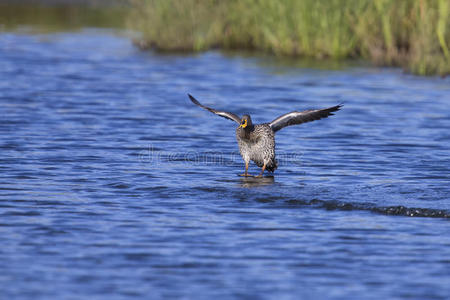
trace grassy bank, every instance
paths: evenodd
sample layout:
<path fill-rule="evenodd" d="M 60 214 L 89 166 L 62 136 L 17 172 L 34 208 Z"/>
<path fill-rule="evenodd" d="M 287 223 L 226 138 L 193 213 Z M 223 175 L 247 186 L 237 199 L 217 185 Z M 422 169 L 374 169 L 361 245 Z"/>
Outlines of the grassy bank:
<path fill-rule="evenodd" d="M 380 65 L 399 66 L 413 73 L 422 75 L 441 74 L 450 74 L 450 0 L 282 0 L 229 0 L 225 1 L 213 0 L 134 0 L 128 22 L 130 27 L 144 34 L 138 44 L 145 48 L 153 48 L 164 51 L 200 51 L 213 48 L 232 49 L 251 49 L 273 53 L 282 56 L 298 56 L 322 59 L 362 58 L 370 60 Z"/>
<path fill-rule="evenodd" d="M 26 0 L 16 1 L 8 0 L 0 3 L 0 31 L 14 30 L 24 26 L 33 28 L 33 30 L 41 32 L 68 30 L 75 30 L 85 27 L 124 28 L 128 8 L 114 0 L 107 3 L 98 1 L 98 4 L 93 5 L 94 2 L 80 1 L 44 0 L 36 1 Z"/>

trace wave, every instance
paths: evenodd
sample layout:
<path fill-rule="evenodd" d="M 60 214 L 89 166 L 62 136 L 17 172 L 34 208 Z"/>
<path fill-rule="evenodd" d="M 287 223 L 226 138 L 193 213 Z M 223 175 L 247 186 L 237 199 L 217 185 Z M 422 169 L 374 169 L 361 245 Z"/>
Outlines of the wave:
<path fill-rule="evenodd" d="M 309 201 L 301 200 L 291 200 L 285 201 L 289 204 L 306 205 L 311 205 L 315 207 L 322 208 L 329 210 L 344 210 L 348 211 L 355 210 L 370 211 L 376 213 L 387 215 L 415 217 L 442 218 L 450 218 L 450 210 L 444 210 L 428 208 L 406 207 L 401 205 L 395 206 L 377 206 L 372 204 L 362 203 L 351 203 L 332 200 L 328 201 L 326 200 L 314 199 Z"/>

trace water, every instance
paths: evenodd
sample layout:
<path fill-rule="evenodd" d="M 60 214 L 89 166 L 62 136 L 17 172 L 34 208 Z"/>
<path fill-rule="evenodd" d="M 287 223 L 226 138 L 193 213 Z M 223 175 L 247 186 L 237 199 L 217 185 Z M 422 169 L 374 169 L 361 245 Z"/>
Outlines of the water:
<path fill-rule="evenodd" d="M 0 238 L 0 298 L 64 299 L 185 298 L 355 298 L 444 299 L 450 297 L 450 157 L 450 79 L 414 77 L 393 69 L 354 67 L 332 70 L 297 68 L 269 57 L 225 55 L 215 52 L 196 55 L 160 55 L 141 52 L 132 46 L 129 38 L 114 35 L 107 31 L 87 30 L 81 32 L 40 35 L 5 33 L 0 34 Z M 343 102 L 344 108 L 328 119 L 284 129 L 277 134 L 277 149 L 280 165 L 274 176 L 258 180 L 238 177 L 244 166 L 237 152 L 233 122 L 215 116 L 189 102 L 186 93 L 191 93 L 206 105 L 239 113 L 251 113 L 255 122 L 266 122 L 289 110 L 327 107 Z M 260 171 L 253 164 L 249 172 L 256 174 Z"/>

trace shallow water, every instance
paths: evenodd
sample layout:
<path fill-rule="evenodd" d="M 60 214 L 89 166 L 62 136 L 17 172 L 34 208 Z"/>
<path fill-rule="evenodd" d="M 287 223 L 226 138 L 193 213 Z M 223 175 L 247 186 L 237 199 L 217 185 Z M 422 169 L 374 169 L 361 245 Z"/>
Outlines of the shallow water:
<path fill-rule="evenodd" d="M 450 157 L 450 79 L 413 77 L 394 69 L 351 67 L 333 71 L 292 67 L 273 58 L 229 56 L 214 52 L 197 55 L 160 55 L 138 51 L 126 37 L 115 36 L 106 31 L 87 30 L 82 32 L 41 35 L 6 33 L 0 34 L 0 235 L 2 243 L 0 250 L 0 298 L 75 299 L 80 297 L 118 299 L 134 296 L 145 298 L 251 298 L 393 298 L 444 299 L 450 297 Z M 287 111 L 331 106 L 343 102 L 344 108 L 328 119 L 284 129 L 277 134 L 277 153 L 280 165 L 274 176 L 261 179 L 237 177 L 243 170 L 234 135 L 235 124 L 194 106 L 186 97 L 189 92 L 205 104 L 237 113 L 251 113 L 254 122 L 266 122 Z M 251 173 L 256 174 L 260 171 L 252 164 Z"/>

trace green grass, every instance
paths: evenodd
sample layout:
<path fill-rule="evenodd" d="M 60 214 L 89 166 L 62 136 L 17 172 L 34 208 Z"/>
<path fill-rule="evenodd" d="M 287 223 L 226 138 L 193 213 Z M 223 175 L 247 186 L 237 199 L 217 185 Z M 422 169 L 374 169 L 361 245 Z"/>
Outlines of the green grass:
<path fill-rule="evenodd" d="M 132 6 L 128 21 L 130 27 L 142 33 L 142 39 L 137 42 L 142 48 L 152 48 L 162 51 L 200 51 L 217 48 L 222 49 L 244 49 L 268 52 L 280 56 L 287 56 L 337 60 L 352 58 L 361 58 L 370 60 L 379 65 L 400 66 L 410 72 L 421 75 L 450 74 L 450 0 L 277 0 L 131 0 Z"/>

